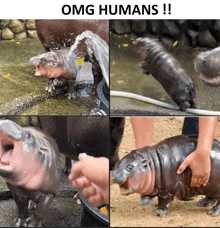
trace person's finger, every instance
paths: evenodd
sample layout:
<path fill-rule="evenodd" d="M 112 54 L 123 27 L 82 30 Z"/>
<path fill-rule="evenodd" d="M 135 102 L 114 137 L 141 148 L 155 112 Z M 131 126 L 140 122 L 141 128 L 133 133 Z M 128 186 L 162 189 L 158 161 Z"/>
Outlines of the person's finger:
<path fill-rule="evenodd" d="M 177 174 L 179 174 L 183 173 L 187 166 L 188 168 L 189 164 L 187 157 L 179 167 L 177 171 Z"/>
<path fill-rule="evenodd" d="M 91 182 L 85 177 L 83 176 L 81 177 L 76 179 L 72 181 L 72 184 L 74 188 L 81 189 L 86 187 L 91 186 Z"/>
<path fill-rule="evenodd" d="M 71 172 L 69 176 L 69 180 L 72 181 L 80 176 L 82 173 L 83 164 L 80 162 L 75 163 L 72 167 L 72 168 Z"/>
<path fill-rule="evenodd" d="M 83 189 L 82 193 L 85 198 L 88 198 L 96 194 L 97 193 L 96 190 L 93 185 L 90 186 Z"/>
<path fill-rule="evenodd" d="M 104 201 L 102 196 L 99 192 L 99 194 L 97 194 L 88 198 L 88 202 L 89 201 L 91 205 L 96 206 L 100 206 L 104 204 Z"/>
<path fill-rule="evenodd" d="M 203 184 L 202 182 L 203 186 L 206 186 L 209 180 L 209 176 L 211 175 L 206 174 L 208 175 L 205 175 L 203 179 Z"/>
<path fill-rule="evenodd" d="M 191 186 L 194 187 L 196 186 L 197 182 L 197 177 L 193 176 L 192 175 L 191 182 Z"/>

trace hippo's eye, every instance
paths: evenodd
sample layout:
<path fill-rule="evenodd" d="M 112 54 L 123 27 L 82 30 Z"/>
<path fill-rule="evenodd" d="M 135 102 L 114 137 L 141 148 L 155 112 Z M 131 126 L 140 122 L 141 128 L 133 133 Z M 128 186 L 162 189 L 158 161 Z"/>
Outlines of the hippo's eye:
<path fill-rule="evenodd" d="M 25 136 L 27 138 L 31 138 L 31 134 L 30 133 L 26 133 Z"/>
<path fill-rule="evenodd" d="M 41 60 L 41 63 L 44 63 L 48 60 L 45 58 L 41 58 L 40 62 Z"/>
<path fill-rule="evenodd" d="M 129 173 L 130 172 L 133 170 L 134 166 L 130 164 L 129 163 L 126 167 L 126 169 Z"/>

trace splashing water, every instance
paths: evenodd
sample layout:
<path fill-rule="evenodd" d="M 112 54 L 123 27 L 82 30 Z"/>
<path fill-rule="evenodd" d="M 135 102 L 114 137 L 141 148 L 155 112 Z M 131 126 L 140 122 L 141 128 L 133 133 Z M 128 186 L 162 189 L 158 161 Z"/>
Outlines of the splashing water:
<path fill-rule="evenodd" d="M 87 49 L 90 56 L 94 55 L 99 63 L 100 66 L 107 85 L 108 85 L 109 88 L 109 47 L 107 43 L 101 38 L 99 36 L 88 30 L 85 31 L 76 37 L 75 42 L 71 47 L 67 54 L 67 60 L 70 60 L 71 55 L 75 52 L 79 43 L 84 39 L 86 39 L 85 42 L 87 45 Z"/>

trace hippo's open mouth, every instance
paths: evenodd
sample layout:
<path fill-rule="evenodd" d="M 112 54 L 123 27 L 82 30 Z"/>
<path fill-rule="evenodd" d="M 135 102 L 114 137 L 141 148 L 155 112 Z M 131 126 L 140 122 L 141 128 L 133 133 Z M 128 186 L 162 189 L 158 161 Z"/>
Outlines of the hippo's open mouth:
<path fill-rule="evenodd" d="M 199 76 L 202 81 L 206 84 L 212 86 L 219 86 L 220 84 L 220 76 L 217 76 L 213 78 L 209 78 L 205 75 L 204 74 L 200 74 Z"/>
<path fill-rule="evenodd" d="M 130 189 L 129 188 L 127 181 L 124 183 L 119 185 L 120 189 L 120 193 L 123 195 L 127 195 L 135 193 L 134 192 L 134 190 Z"/>
<path fill-rule="evenodd" d="M 2 131 L 0 131 L 1 143 L 1 150 L 0 163 L 0 167 L 4 167 L 4 169 L 8 169 L 9 171 L 10 167 L 10 155 L 12 152 L 14 148 L 14 145 L 12 139 L 8 136 L 10 135 L 8 135 Z"/>

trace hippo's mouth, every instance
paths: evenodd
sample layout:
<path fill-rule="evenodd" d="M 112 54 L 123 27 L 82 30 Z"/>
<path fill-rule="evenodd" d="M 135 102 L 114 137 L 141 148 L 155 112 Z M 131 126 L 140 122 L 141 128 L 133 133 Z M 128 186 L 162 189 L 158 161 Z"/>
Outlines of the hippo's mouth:
<path fill-rule="evenodd" d="M 129 189 L 127 181 L 124 183 L 119 185 L 120 189 L 120 193 L 123 195 L 129 195 L 134 193 L 134 190 L 130 189 Z"/>
<path fill-rule="evenodd" d="M 212 86 L 219 86 L 220 84 L 220 76 L 217 76 L 212 78 L 205 76 L 207 75 L 201 74 L 199 76 L 202 81 L 206 84 Z"/>

